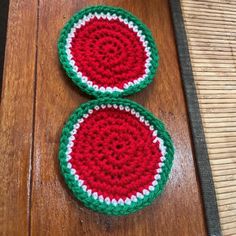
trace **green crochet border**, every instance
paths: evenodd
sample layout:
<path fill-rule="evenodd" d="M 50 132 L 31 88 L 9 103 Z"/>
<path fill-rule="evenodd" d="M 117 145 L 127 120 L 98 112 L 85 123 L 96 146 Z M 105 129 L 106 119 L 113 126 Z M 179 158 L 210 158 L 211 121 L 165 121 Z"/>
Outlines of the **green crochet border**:
<path fill-rule="evenodd" d="M 115 98 L 100 98 L 102 99 L 93 100 L 83 104 L 72 113 L 63 129 L 60 141 L 59 155 L 59 159 L 61 172 L 64 177 L 67 184 L 69 188 L 77 199 L 84 203 L 85 206 L 95 211 L 104 213 L 110 215 L 126 215 L 134 212 L 143 208 L 144 207 L 149 205 L 157 196 L 161 194 L 168 179 L 170 171 L 172 166 L 174 155 L 174 150 L 173 143 L 170 136 L 166 130 L 163 123 L 152 115 L 153 114 L 140 105 L 134 102 L 127 99 Z M 78 182 L 77 182 L 67 166 L 66 154 L 69 137 L 71 136 L 70 132 L 74 129 L 73 125 L 77 122 L 77 120 L 83 117 L 83 114 L 87 114 L 89 109 L 93 109 L 97 105 L 101 105 L 103 104 L 115 104 L 119 105 L 128 106 L 132 109 L 132 108 L 139 112 L 143 116 L 151 123 L 158 132 L 158 136 L 163 140 L 165 145 L 167 149 L 166 154 L 166 158 L 160 174 L 161 178 L 158 180 L 158 184 L 153 191 L 151 191 L 149 195 L 144 195 L 144 199 L 140 199 L 136 202 L 132 201 L 131 205 L 126 205 L 128 204 L 114 206 L 113 204 L 108 205 L 106 202 L 101 203 L 98 199 L 95 200 L 92 196 L 88 196 L 86 192 L 84 192 L 82 188 L 78 186 Z"/>
<path fill-rule="evenodd" d="M 109 6 L 104 6 L 100 5 L 98 6 L 94 6 L 83 9 L 74 15 L 66 24 L 62 30 L 59 37 L 58 46 L 59 58 L 61 63 L 67 74 L 77 86 L 81 88 L 85 92 L 96 97 L 100 97 L 104 96 L 109 97 L 119 97 L 129 95 L 138 92 L 144 88 L 151 83 L 155 75 L 158 65 L 159 58 L 158 51 L 156 47 L 155 42 L 151 33 L 149 29 L 138 19 L 130 13 L 123 9 Z M 145 36 L 145 39 L 148 41 L 151 53 L 151 58 L 152 58 L 150 67 L 150 71 L 145 80 L 135 85 L 129 87 L 121 92 L 116 91 L 111 93 L 109 92 L 105 92 L 97 91 L 90 87 L 85 83 L 82 82 L 81 79 L 73 69 L 68 60 L 65 47 L 66 43 L 66 40 L 71 29 L 77 21 L 90 13 L 96 13 L 94 12 L 101 13 L 101 12 L 106 13 L 110 12 L 112 14 L 116 14 L 122 16 L 122 17 L 134 22 L 142 31 Z"/>

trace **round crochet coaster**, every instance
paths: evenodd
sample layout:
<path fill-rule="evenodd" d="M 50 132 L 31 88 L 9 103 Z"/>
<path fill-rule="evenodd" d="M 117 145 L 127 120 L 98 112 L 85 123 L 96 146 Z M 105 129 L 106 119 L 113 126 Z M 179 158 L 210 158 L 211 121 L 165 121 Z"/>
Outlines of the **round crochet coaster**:
<path fill-rule="evenodd" d="M 68 75 L 76 85 L 80 87 L 85 92 L 96 97 L 107 96 L 117 97 L 135 93 L 147 86 L 152 80 L 155 74 L 158 64 L 158 52 L 153 38 L 149 29 L 134 16 L 125 10 L 118 8 L 106 6 L 93 6 L 82 10 L 74 15 L 64 27 L 61 32 L 58 44 L 59 56 L 61 62 Z"/>
<path fill-rule="evenodd" d="M 125 215 L 136 211 L 150 204 L 162 191 L 168 178 L 171 168 L 174 154 L 174 150 L 171 138 L 165 129 L 163 123 L 153 116 L 152 114 L 136 103 L 129 100 L 116 98 L 101 98 L 103 99 L 93 100 L 81 105 L 70 117 L 63 130 L 60 142 L 60 147 L 59 156 L 61 171 L 67 184 L 72 191 L 76 198 L 83 202 L 85 206 L 99 212 L 114 215 Z"/>

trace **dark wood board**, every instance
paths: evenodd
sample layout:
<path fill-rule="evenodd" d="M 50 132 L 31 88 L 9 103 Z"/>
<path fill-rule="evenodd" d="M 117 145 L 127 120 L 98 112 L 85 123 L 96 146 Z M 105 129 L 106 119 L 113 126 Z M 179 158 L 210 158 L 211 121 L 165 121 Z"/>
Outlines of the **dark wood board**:
<path fill-rule="evenodd" d="M 35 65 L 36 51 L 37 1 L 24 1 L 12 0 L 10 3 L 9 12 L 7 36 L 4 67 L 3 82 L 1 97 L 0 114 L 0 174 L 1 178 L 0 187 L 0 235 L 27 235 L 29 230 L 30 208 L 29 209 L 30 195 L 31 167 L 33 130 L 34 112 L 34 103 Z"/>
<path fill-rule="evenodd" d="M 186 108 L 179 68 L 172 23 L 168 2 L 164 0 L 157 0 L 143 1 L 139 0 L 117 1 L 85 1 L 39 0 L 39 2 L 27 0 L 24 4 L 32 7 L 31 15 L 32 21 L 28 22 L 28 29 L 32 35 L 23 39 L 25 48 L 32 46 L 32 50 L 26 52 L 31 55 L 36 49 L 36 57 L 31 58 L 30 64 L 35 65 L 35 78 L 28 75 L 26 79 L 31 86 L 18 87 L 28 94 L 29 106 L 24 111 L 25 102 L 21 101 L 20 107 L 12 98 L 7 106 L 1 106 L 1 116 L 9 112 L 10 107 L 18 105 L 19 113 L 25 116 L 19 120 L 14 116 L 11 126 L 20 123 L 25 127 L 29 127 L 27 133 L 23 128 L 17 133 L 26 138 L 33 153 L 32 159 L 26 159 L 30 156 L 18 152 L 21 147 L 12 147 L 12 153 L 20 153 L 12 156 L 17 164 L 20 157 L 25 164 L 23 169 L 19 167 L 14 171 L 28 177 L 20 182 L 16 181 L 11 191 L 17 193 L 13 199 L 8 200 L 9 194 L 6 188 L 15 176 L 8 174 L 6 170 L 1 171 L 6 177 L 4 184 L 0 184 L 6 192 L 2 197 L 5 213 L 8 208 L 12 213 L 4 214 L 3 221 L 0 227 L 4 235 L 8 235 L 15 230 L 10 231 L 9 220 L 14 218 L 15 222 L 21 222 L 21 217 L 26 218 L 25 224 L 29 234 L 36 235 L 169 235 L 206 235 L 206 230 L 200 192 L 195 169 Z M 91 99 L 72 84 L 63 71 L 59 63 L 57 51 L 57 41 L 60 30 L 68 19 L 77 11 L 86 6 L 93 5 L 98 3 L 122 7 L 130 11 L 142 20 L 152 31 L 158 46 L 161 60 L 158 73 L 153 83 L 141 92 L 129 98 L 138 102 L 155 114 L 160 119 L 164 121 L 175 143 L 176 152 L 174 164 L 170 179 L 163 194 L 150 206 L 139 212 L 128 216 L 118 217 L 112 217 L 92 212 L 76 201 L 68 190 L 59 172 L 58 153 L 58 147 L 61 130 L 70 113 L 83 102 Z M 13 83 L 11 76 L 14 70 L 6 63 L 5 71 L 9 70 L 9 74 L 4 74 L 4 85 L 9 81 Z M 6 143 L 1 150 L 10 150 L 6 142 L 15 135 L 13 127 L 9 137 L 2 138 Z M 16 15 L 20 14 L 20 10 L 26 14 L 24 9 L 18 9 L 18 1 L 11 0 L 17 10 Z M 5 129 L 7 123 L 6 118 L 1 123 L 0 130 Z M 9 152 L 3 152 L 2 159 L 9 160 Z M 3 93 L 9 93 L 10 89 L 3 86 Z M 5 52 L 12 54 L 9 43 Z M 17 68 L 22 68 L 22 61 L 18 60 Z M 25 235 L 25 231 L 19 229 L 18 234 Z M 6 167 L 5 161 L 1 163 L 1 168 Z M 38 11 L 34 11 L 38 3 Z M 25 194 L 28 198 L 21 199 Z M 12 14 L 10 5 L 10 19 Z M 12 161 L 6 165 L 11 166 Z M 17 206 L 13 210 L 11 206 Z M 33 85 L 35 81 L 35 90 Z"/>

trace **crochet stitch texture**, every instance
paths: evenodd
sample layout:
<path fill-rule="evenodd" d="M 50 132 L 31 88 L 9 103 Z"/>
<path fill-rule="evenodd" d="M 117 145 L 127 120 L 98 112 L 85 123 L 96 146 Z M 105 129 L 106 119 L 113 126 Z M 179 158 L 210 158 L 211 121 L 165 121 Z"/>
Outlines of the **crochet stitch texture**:
<path fill-rule="evenodd" d="M 77 86 L 87 93 L 98 98 L 83 104 L 72 113 L 63 129 L 60 141 L 59 154 L 60 169 L 65 181 L 75 197 L 92 210 L 111 215 L 127 215 L 148 206 L 163 190 L 166 183 L 173 163 L 174 149 L 172 141 L 162 122 L 156 118 L 141 105 L 126 99 L 119 98 L 139 91 L 147 86 L 152 81 L 158 66 L 158 52 L 153 38 L 149 29 L 134 16 L 128 12 L 120 8 L 105 6 L 92 6 L 84 9 L 77 13 L 70 19 L 61 32 L 58 44 L 59 58 L 67 74 Z"/>
<path fill-rule="evenodd" d="M 88 208 L 108 214 L 117 215 L 125 215 L 136 211 L 148 205 L 161 193 L 168 178 L 172 164 L 174 151 L 173 145 L 170 137 L 164 127 L 163 123 L 157 119 L 140 105 L 127 99 L 109 98 L 96 99 L 81 105 L 71 116 L 64 128 L 61 136 L 59 157 L 62 172 L 69 187 L 77 198 L 83 202 Z"/>
<path fill-rule="evenodd" d="M 158 64 L 158 52 L 153 38 L 149 29 L 134 16 L 123 9 L 105 6 L 95 6 L 86 8 L 77 13 L 70 19 L 61 32 L 58 44 L 59 56 L 61 62 L 67 74 L 77 86 L 87 93 L 96 97 L 107 96 L 115 97 L 128 95 L 139 91 L 148 85 L 152 80 L 155 74 Z"/>

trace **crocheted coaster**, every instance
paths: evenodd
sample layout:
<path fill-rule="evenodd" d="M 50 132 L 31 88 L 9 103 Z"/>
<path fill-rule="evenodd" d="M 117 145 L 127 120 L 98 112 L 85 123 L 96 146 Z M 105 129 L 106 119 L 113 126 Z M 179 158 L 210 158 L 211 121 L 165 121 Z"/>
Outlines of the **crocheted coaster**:
<path fill-rule="evenodd" d="M 73 81 L 78 86 L 87 93 L 96 97 L 105 96 L 111 96 L 116 97 L 131 94 L 139 91 L 148 85 L 152 80 L 155 74 L 158 64 L 158 54 L 154 40 L 148 28 L 135 17 L 128 12 L 119 8 L 104 6 L 94 6 L 82 10 L 74 15 L 65 26 L 61 32 L 58 44 L 59 56 L 61 62 L 68 75 Z"/>
<path fill-rule="evenodd" d="M 61 170 L 67 184 L 74 194 L 76 198 L 83 202 L 87 207 L 103 213 L 115 215 L 125 215 L 136 211 L 148 205 L 161 193 L 168 178 L 172 165 L 174 150 L 171 139 L 162 122 L 155 118 L 152 114 L 136 103 L 126 99 L 108 98 L 96 99 L 81 105 L 70 117 L 62 132 L 59 155 Z"/>

